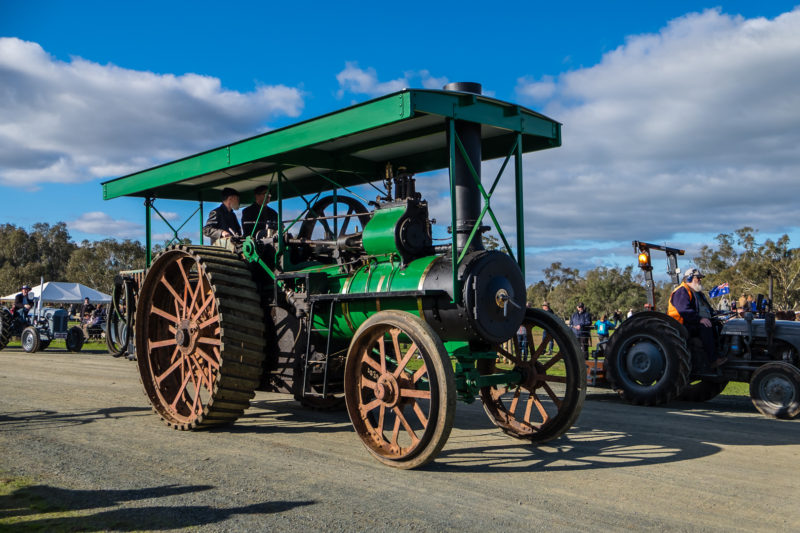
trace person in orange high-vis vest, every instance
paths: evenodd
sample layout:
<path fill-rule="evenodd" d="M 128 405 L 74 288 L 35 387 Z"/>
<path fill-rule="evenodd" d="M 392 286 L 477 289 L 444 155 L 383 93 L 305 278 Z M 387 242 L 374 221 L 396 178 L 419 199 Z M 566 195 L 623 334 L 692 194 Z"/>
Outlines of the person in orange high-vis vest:
<path fill-rule="evenodd" d="M 683 282 L 672 291 L 668 307 L 668 314 L 686 327 L 689 334 L 701 338 L 707 358 L 707 364 L 713 369 L 726 362 L 727 358 L 718 358 L 716 351 L 716 341 L 712 324 L 710 319 L 713 313 L 710 305 L 704 296 L 701 280 L 705 276 L 696 268 L 690 268 L 685 272 Z"/>

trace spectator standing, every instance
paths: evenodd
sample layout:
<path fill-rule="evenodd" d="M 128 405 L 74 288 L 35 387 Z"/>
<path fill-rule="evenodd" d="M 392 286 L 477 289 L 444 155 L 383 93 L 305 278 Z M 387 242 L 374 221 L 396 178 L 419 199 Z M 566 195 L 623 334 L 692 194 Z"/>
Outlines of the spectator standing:
<path fill-rule="evenodd" d="M 543 310 L 552 314 L 555 314 L 553 310 L 550 307 L 549 302 L 544 301 L 542 305 Z M 551 335 L 549 343 L 547 354 L 549 355 L 553 354 L 554 340 Z M 542 339 L 542 343 L 544 343 L 549 334 L 547 330 L 543 330 Z"/>
<path fill-rule="evenodd" d="M 591 341 L 590 333 L 592 324 L 591 315 L 582 302 L 577 305 L 575 312 L 570 319 L 570 325 L 580 344 L 585 358 L 588 358 L 588 351 Z"/>
<path fill-rule="evenodd" d="M 527 348 L 528 344 L 527 339 L 527 333 L 524 322 L 520 326 L 517 332 L 517 338 L 521 353 L 524 359 L 527 355 Z"/>
<path fill-rule="evenodd" d="M 745 294 L 743 293 L 739 298 L 737 302 L 737 308 L 741 310 L 741 309 L 745 309 L 747 306 L 747 298 Z"/>
<path fill-rule="evenodd" d="M 615 324 L 609 321 L 607 315 L 603 315 L 601 319 L 595 322 L 595 326 L 598 336 L 598 342 L 608 341 L 609 336 L 609 332 L 615 328 Z"/>

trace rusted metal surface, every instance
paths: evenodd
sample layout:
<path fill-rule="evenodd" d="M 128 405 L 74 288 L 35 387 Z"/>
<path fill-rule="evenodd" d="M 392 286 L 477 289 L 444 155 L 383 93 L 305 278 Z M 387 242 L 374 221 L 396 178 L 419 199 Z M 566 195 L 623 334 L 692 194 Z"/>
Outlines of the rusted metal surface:
<path fill-rule="evenodd" d="M 577 356 L 574 336 L 548 312 L 529 309 L 523 322 L 527 339 L 527 350 L 523 351 L 517 339 L 513 339 L 513 350 L 509 351 L 502 345 L 497 346 L 498 353 L 514 365 L 514 370 L 522 374 L 522 381 L 514 385 L 503 384 L 481 388 L 480 395 L 487 413 L 494 423 L 509 435 L 539 443 L 557 438 L 570 428 L 581 408 L 585 394 L 585 380 L 583 372 L 577 371 L 582 362 Z M 480 362 L 481 374 L 493 374 L 496 370 L 496 360 L 488 359 Z M 534 328 L 540 328 L 548 333 L 542 338 L 541 332 L 534 335 Z M 551 340 L 554 344 L 553 353 L 549 355 L 547 351 Z"/>
<path fill-rule="evenodd" d="M 259 297 L 245 265 L 236 255 L 218 248 L 181 246 L 169 249 L 155 260 L 142 285 L 137 313 L 136 339 L 140 372 L 145 390 L 155 410 L 167 424 L 178 429 L 192 429 L 197 427 L 229 423 L 237 419 L 248 406 L 260 376 L 264 350 L 263 327 L 263 312 L 259 306 Z"/>

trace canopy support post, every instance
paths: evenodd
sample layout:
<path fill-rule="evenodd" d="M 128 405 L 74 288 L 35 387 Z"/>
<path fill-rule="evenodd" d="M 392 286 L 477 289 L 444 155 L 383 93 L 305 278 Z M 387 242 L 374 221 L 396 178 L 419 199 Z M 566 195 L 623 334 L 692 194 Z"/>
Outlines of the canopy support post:
<path fill-rule="evenodd" d="M 152 260 L 152 246 L 151 223 L 151 209 L 153 201 L 153 196 L 147 196 L 144 203 L 146 210 L 146 245 L 145 243 L 146 251 L 146 268 L 150 267 Z"/>
<path fill-rule="evenodd" d="M 203 198 L 202 191 L 199 191 L 198 195 L 199 207 L 199 225 L 200 223 L 199 241 L 200 245 L 204 245 L 204 233 L 203 235 L 204 221 Z"/>
<path fill-rule="evenodd" d="M 524 212 L 523 189 L 523 175 L 522 146 L 523 142 L 521 133 L 517 133 L 517 137 L 515 151 L 515 180 L 516 188 L 515 190 L 516 196 L 517 254 L 517 261 L 524 278 L 525 276 L 525 253 L 524 230 Z"/>

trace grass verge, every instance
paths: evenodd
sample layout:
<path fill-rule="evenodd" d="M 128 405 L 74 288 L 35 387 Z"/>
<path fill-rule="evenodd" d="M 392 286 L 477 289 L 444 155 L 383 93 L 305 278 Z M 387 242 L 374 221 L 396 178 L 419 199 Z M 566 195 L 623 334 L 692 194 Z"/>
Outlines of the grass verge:
<path fill-rule="evenodd" d="M 80 516 L 79 512 L 66 510 L 50 501 L 34 489 L 34 482 L 27 478 L 0 476 L 0 531 L 18 532 L 39 531 L 75 531 L 73 520 L 68 520 L 72 525 L 68 527 L 61 527 L 58 522 L 64 519 L 72 519 Z"/>

